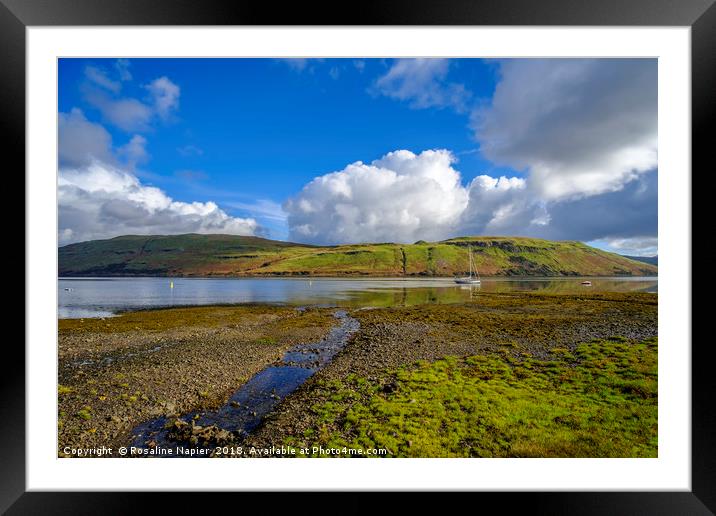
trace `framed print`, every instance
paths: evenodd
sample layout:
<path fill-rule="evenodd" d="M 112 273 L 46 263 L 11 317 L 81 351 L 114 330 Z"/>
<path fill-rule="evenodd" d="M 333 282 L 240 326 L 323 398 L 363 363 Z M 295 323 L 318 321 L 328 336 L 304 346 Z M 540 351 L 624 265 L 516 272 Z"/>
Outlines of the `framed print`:
<path fill-rule="evenodd" d="M 706 160 L 706 126 L 713 117 L 715 9 L 710 1 L 606 3 L 520 2 L 365 6 L 352 17 L 299 5 L 275 12 L 249 2 L 230 7 L 180 2 L 2 2 L 3 113 L 26 190 L 26 343 L 5 375 L 2 509 L 12 513 L 73 511 L 90 502 L 93 510 L 129 511 L 137 491 L 468 491 L 520 498 L 542 512 L 615 513 L 651 512 L 708 514 L 714 509 L 712 384 L 704 346 L 692 345 L 691 170 Z"/>

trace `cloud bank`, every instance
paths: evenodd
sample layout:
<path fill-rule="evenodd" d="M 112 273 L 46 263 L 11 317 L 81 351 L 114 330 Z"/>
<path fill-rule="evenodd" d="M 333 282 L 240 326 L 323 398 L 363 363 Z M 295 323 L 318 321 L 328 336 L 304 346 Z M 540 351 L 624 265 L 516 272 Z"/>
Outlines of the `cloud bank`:
<path fill-rule="evenodd" d="M 254 219 L 231 217 L 212 202 L 183 202 L 175 201 L 158 188 L 142 184 L 136 176 L 129 172 L 105 163 L 96 161 L 84 167 L 60 169 L 58 184 L 59 224 L 59 244 L 130 234 L 222 233 L 253 236 L 259 228 Z"/>
<path fill-rule="evenodd" d="M 368 164 L 359 161 L 349 165 L 342 170 L 318 177 L 305 186 L 299 194 L 285 202 L 284 209 L 288 214 L 290 239 L 325 244 L 352 242 L 387 241 L 411 242 L 419 239 L 436 240 L 448 238 L 461 231 L 464 226 L 464 213 L 483 216 L 485 226 L 495 218 L 495 214 L 512 202 L 511 192 L 524 190 L 524 181 L 516 178 L 511 179 L 482 176 L 474 180 L 469 187 L 462 186 L 460 173 L 452 167 L 455 157 L 447 150 L 427 150 L 417 155 L 407 150 L 398 150 Z M 473 198 L 480 201 L 470 205 Z"/>
<path fill-rule="evenodd" d="M 455 159 L 447 150 L 425 151 L 418 155 L 406 150 L 398 150 L 368 164 L 359 161 L 349 165 L 342 170 L 316 178 L 304 187 L 298 195 L 285 203 L 284 209 L 288 214 L 290 238 L 317 243 L 384 241 L 444 238 L 451 231 L 468 202 L 467 190 L 460 185 L 460 174 L 450 166 Z"/>
<path fill-rule="evenodd" d="M 529 172 L 531 185 L 543 199 L 551 200 L 600 194 L 619 190 L 641 174 L 654 170 L 657 165 L 657 62 L 653 59 L 524 59 L 502 61 L 500 68 L 501 78 L 497 85 L 491 103 L 473 112 L 473 124 L 482 155 L 499 165 L 505 165 Z"/>
<path fill-rule="evenodd" d="M 260 234 L 264 231 L 253 218 L 232 217 L 213 202 L 182 202 L 173 199 L 159 188 L 142 183 L 137 174 L 137 167 L 149 161 L 148 140 L 140 134 L 133 134 L 124 145 L 115 146 L 110 133 L 100 124 L 90 121 L 80 109 L 74 108 L 68 113 L 58 113 L 58 202 L 59 220 L 58 237 L 60 245 L 94 239 L 101 239 L 128 234 L 224 233 L 242 235 Z M 120 80 L 114 80 L 99 68 L 87 67 L 85 71 L 87 101 L 101 111 L 104 118 L 122 130 L 145 130 L 153 119 L 170 120 L 178 107 L 180 88 L 166 77 L 161 77 L 144 86 L 150 96 L 146 102 L 131 98 L 118 98 L 123 82 L 131 80 L 130 61 L 117 60 L 115 68 Z"/>
<path fill-rule="evenodd" d="M 284 204 L 283 209 L 288 215 L 289 236 L 291 240 L 320 244 L 391 241 L 408 243 L 420 240 L 440 240 L 459 235 L 511 235 L 541 237 L 546 239 L 620 242 L 621 247 L 630 249 L 633 254 L 649 254 L 655 245 L 649 237 L 657 232 L 657 173 L 641 175 L 620 190 L 600 195 L 551 201 L 537 197 L 530 184 L 531 178 L 478 176 L 465 186 L 455 168 L 456 158 L 447 150 L 429 150 L 416 154 L 406 150 L 398 150 L 368 164 L 358 161 L 341 170 L 317 177 Z"/>
<path fill-rule="evenodd" d="M 460 235 L 520 235 L 562 240 L 595 241 L 624 254 L 654 254 L 657 250 L 657 65 L 654 59 L 525 59 L 500 61 L 497 85 L 491 99 L 474 100 L 467 86 L 448 81 L 451 61 L 443 59 L 399 59 L 372 83 L 371 92 L 406 103 L 413 109 L 448 108 L 469 114 L 470 126 L 482 156 L 497 165 L 515 169 L 514 177 L 495 177 L 483 174 L 464 182 L 455 156 L 445 148 L 420 151 L 396 150 L 368 163 L 357 161 L 338 170 L 315 178 L 281 206 L 269 201 L 228 205 L 280 222 L 287 221 L 290 240 L 321 244 L 356 242 L 438 240 Z M 116 61 L 115 78 L 99 68 L 86 68 L 84 99 L 99 111 L 104 121 L 128 133 L 124 145 L 113 146 L 111 134 L 100 124 L 89 121 L 78 108 L 59 115 L 60 243 L 132 233 L 218 232 L 253 235 L 262 231 L 254 219 L 230 216 L 213 202 L 178 202 L 156 187 L 141 183 L 135 171 L 150 159 L 146 134 L 155 122 L 172 120 L 178 111 L 181 89 L 167 77 L 160 77 L 143 86 L 144 99 L 122 96 L 122 84 L 132 79 L 129 61 Z M 203 150 L 187 145 L 176 150 L 183 156 L 202 156 Z M 295 70 L 310 70 L 311 62 L 299 59 L 285 61 Z"/>
<path fill-rule="evenodd" d="M 457 159 L 447 150 L 429 150 L 417 154 L 401 149 L 368 164 L 356 162 L 338 171 L 315 178 L 283 206 L 288 215 L 290 239 L 326 244 L 353 242 L 437 240 L 465 234 L 521 235 L 564 240 L 600 241 L 613 248 L 641 255 L 655 252 L 657 223 L 657 65 L 654 59 L 528 59 L 501 61 L 499 78 L 493 97 L 472 110 L 471 121 L 482 155 L 496 164 L 520 171 L 520 177 L 493 177 L 481 174 L 465 185 L 455 167 Z M 469 95 L 453 97 L 446 81 L 448 62 L 437 59 L 398 60 L 374 85 L 383 94 L 408 103 L 415 108 L 462 106 Z"/>

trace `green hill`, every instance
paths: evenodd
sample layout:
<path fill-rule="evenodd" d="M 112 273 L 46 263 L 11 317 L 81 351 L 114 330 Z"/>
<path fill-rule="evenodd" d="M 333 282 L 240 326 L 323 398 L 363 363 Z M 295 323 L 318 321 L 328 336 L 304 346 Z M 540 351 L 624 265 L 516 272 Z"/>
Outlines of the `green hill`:
<path fill-rule="evenodd" d="M 320 247 L 244 236 L 187 234 L 163 236 L 127 236 L 72 244 L 58 248 L 60 276 L 356 276 L 450 276 L 466 274 L 468 265 L 467 247 L 471 246 L 476 265 L 482 275 L 578 276 L 655 275 L 658 267 L 596 249 L 580 242 L 570 241 L 554 241 L 516 237 L 461 237 L 433 243 L 421 241 L 411 244 L 380 243 Z"/>

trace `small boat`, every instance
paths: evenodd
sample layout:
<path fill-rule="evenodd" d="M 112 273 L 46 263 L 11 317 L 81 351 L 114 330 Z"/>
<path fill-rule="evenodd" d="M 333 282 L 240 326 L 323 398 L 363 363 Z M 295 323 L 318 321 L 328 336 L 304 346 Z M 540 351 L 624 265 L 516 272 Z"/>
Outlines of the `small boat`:
<path fill-rule="evenodd" d="M 454 283 L 461 284 L 471 284 L 473 285 L 478 284 L 482 284 L 477 269 L 474 264 L 471 248 L 472 247 L 468 246 L 469 266 L 469 275 L 466 277 L 456 278 Z M 472 274 L 474 269 L 475 275 Z"/>
<path fill-rule="evenodd" d="M 588 286 L 592 286 L 592 285 L 591 281 L 586 280 L 581 282 L 581 285 Z"/>
<path fill-rule="evenodd" d="M 63 289 L 66 291 L 70 292 L 74 289 L 68 287 Z"/>

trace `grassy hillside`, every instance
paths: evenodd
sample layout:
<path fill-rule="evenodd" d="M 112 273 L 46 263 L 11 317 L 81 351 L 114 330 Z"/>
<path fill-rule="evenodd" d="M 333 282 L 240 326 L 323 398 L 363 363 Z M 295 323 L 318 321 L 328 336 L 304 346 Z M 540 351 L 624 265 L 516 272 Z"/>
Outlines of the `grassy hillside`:
<path fill-rule="evenodd" d="M 652 275 L 657 273 L 657 267 L 593 248 L 580 242 L 560 242 L 518 237 L 462 237 L 434 243 L 420 241 L 413 244 L 363 244 L 322 247 L 268 240 L 256 237 L 187 234 L 166 236 L 123 236 L 110 239 L 72 244 L 59 248 L 59 276 L 139 276 L 143 275 L 200 276 L 278 276 L 283 275 L 344 276 L 453 276 L 467 273 L 468 261 L 467 247 L 472 246 L 475 262 L 481 275 L 523 275 L 546 276 L 581 275 L 609 276 L 616 275 Z"/>

